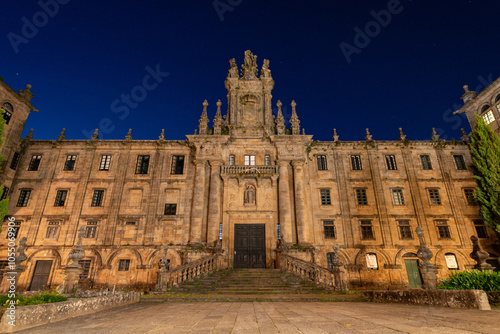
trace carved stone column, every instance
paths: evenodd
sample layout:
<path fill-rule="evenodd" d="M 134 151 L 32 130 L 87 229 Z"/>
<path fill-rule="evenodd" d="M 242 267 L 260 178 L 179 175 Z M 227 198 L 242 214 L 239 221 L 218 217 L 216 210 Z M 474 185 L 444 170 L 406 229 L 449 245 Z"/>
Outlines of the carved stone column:
<path fill-rule="evenodd" d="M 415 229 L 420 242 L 420 246 L 417 253 L 417 257 L 423 261 L 419 265 L 422 276 L 423 282 L 423 289 L 435 290 L 437 286 L 437 267 L 431 264 L 430 260 L 433 256 L 432 252 L 425 244 L 423 237 L 423 228 L 419 226 Z"/>
<path fill-rule="evenodd" d="M 289 161 L 278 161 L 279 169 L 279 182 L 278 186 L 279 214 L 279 219 L 282 237 L 282 242 L 287 243 L 293 243 L 293 234 L 291 218 L 290 196 L 289 181 L 289 170 L 288 172 Z"/>
<path fill-rule="evenodd" d="M 1 271 L 3 271 L 3 278 L 0 285 L 0 293 L 9 293 L 9 290 L 20 291 L 18 286 L 20 276 L 25 270 L 21 264 L 23 262 L 28 258 L 24 252 L 25 243 L 27 242 L 27 237 L 22 237 L 17 248 L 17 253 L 14 264 L 9 264 L 4 268 L 0 268 Z"/>
<path fill-rule="evenodd" d="M 200 161 L 194 161 L 196 168 L 193 197 L 192 202 L 191 222 L 190 237 L 190 243 L 200 243 L 202 239 L 201 232 L 202 234 L 203 210 L 204 206 L 205 186 L 205 169 L 206 163 L 205 159 Z"/>
<path fill-rule="evenodd" d="M 82 239 L 85 233 L 85 227 L 82 225 L 78 231 L 78 240 L 76 246 L 70 251 L 69 258 L 73 261 L 64 269 L 65 273 L 65 280 L 63 286 L 63 292 L 66 293 L 72 292 L 76 288 L 78 288 L 78 284 L 80 276 L 83 270 L 79 262 L 79 261 L 85 257 L 85 252 L 82 246 Z"/>
<path fill-rule="evenodd" d="M 344 271 L 342 270 L 343 264 L 340 260 L 339 251 L 339 245 L 336 245 L 333 247 L 334 251 L 334 255 L 332 263 L 333 268 L 330 270 L 333 272 L 334 278 L 335 290 L 338 291 L 344 291 L 346 290 L 346 286 L 344 282 L 344 276 L 343 278 Z"/>
<path fill-rule="evenodd" d="M 476 266 L 475 264 L 474 269 L 477 269 L 481 271 L 489 271 L 493 270 L 493 268 L 490 264 L 486 263 L 486 261 L 489 257 L 489 253 L 483 250 L 480 245 L 479 242 L 478 238 L 475 236 L 471 236 L 471 240 L 473 244 L 473 251 L 470 255 L 470 257 L 476 261 Z"/>
<path fill-rule="evenodd" d="M 297 224 L 297 238 L 299 244 L 309 243 L 309 224 L 307 211 L 306 198 L 305 188 L 304 171 L 304 161 L 293 161 L 292 163 L 294 172 L 295 202 L 295 216 Z"/>
<path fill-rule="evenodd" d="M 214 160 L 216 161 L 210 161 L 211 172 L 210 177 L 210 187 L 209 200 L 207 238 L 208 243 L 216 242 L 218 239 L 219 225 L 222 221 L 221 214 L 221 176 L 220 178 L 221 161 Z"/>

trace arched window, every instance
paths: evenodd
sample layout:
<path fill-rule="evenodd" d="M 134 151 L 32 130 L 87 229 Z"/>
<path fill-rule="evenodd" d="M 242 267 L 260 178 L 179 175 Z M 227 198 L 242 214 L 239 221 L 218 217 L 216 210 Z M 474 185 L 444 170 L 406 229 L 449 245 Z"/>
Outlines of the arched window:
<path fill-rule="evenodd" d="M 449 270 L 457 270 L 459 269 L 457 261 L 455 254 L 451 253 L 446 253 L 445 256 L 446 264 Z"/>
<path fill-rule="evenodd" d="M 255 204 L 255 189 L 254 187 L 249 185 L 249 186 L 246 187 L 244 199 L 244 203 L 247 204 Z"/>
<path fill-rule="evenodd" d="M 375 253 L 368 253 L 367 252 L 366 257 L 367 268 L 373 270 L 378 270 L 378 264 L 377 257 Z"/>
<path fill-rule="evenodd" d="M 6 102 L 2 104 L 5 111 L 3 115 L 4 118 L 6 122 L 6 124 L 8 124 L 11 118 L 13 111 L 13 107 L 11 103 L 7 102 Z"/>
<path fill-rule="evenodd" d="M 491 107 L 488 105 L 484 105 L 481 109 L 481 113 L 482 113 L 489 109 Z"/>

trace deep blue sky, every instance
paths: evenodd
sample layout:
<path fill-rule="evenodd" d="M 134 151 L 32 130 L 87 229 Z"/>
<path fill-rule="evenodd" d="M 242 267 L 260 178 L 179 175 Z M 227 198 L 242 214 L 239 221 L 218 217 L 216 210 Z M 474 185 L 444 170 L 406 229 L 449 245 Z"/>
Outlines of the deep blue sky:
<path fill-rule="evenodd" d="M 84 139 L 83 131 L 95 129 L 103 119 L 109 119 L 114 130 L 99 137 L 106 139 L 123 139 L 130 127 L 134 139 L 156 139 L 164 127 L 166 139 L 183 139 L 197 128 L 203 100 L 209 101 L 209 119 L 214 119 L 216 99 L 222 99 L 224 112 L 227 102 L 224 82 L 229 66 L 228 59 L 235 57 L 240 67 L 247 48 L 257 55 L 259 69 L 264 58 L 269 59 L 274 80 L 273 107 L 279 98 L 285 107 L 285 117 L 289 117 L 291 100 L 295 99 L 301 124 L 317 140 L 331 140 L 332 128 L 336 127 L 341 140 L 363 140 L 368 126 L 374 139 L 397 139 L 399 126 L 403 128 L 409 139 L 429 139 L 432 127 L 439 128 L 443 138 L 460 138 L 460 126 L 470 130 L 465 118 L 450 115 L 461 106 L 462 85 L 468 84 L 471 89 L 480 89 L 500 75 L 500 45 L 498 35 L 500 31 L 500 4 L 498 0 L 480 1 L 445 0 L 435 1 L 400 0 L 399 13 L 391 15 L 391 21 L 347 62 L 339 46 L 343 42 L 354 46 L 355 26 L 364 31 L 367 23 L 375 20 L 370 11 L 387 10 L 389 1 L 294 1 L 218 0 L 219 3 L 236 3 L 219 18 L 213 0 L 203 1 L 129 1 L 61 0 L 57 14 L 43 22 L 42 7 L 35 1 L 4 0 L 1 13 L 1 51 L 0 76 L 15 90 L 23 89 L 27 83 L 32 84 L 35 97 L 31 103 L 41 111 L 30 115 L 24 133 L 34 127 L 35 139 L 55 139 L 64 126 L 68 139 Z M 113 101 L 142 83 L 147 67 L 156 68 L 157 64 L 168 76 L 122 120 L 111 108 Z M 38 32 L 17 46 L 17 54 L 9 39 L 14 33 L 22 37 L 25 20 L 32 22 L 39 20 Z"/>

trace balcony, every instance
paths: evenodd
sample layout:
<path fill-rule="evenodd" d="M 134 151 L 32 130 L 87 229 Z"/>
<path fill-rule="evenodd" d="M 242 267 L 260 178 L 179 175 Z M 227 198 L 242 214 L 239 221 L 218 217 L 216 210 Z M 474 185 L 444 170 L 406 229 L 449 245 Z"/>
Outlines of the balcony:
<path fill-rule="evenodd" d="M 221 166 L 221 174 L 258 174 L 262 175 L 267 174 L 274 174 L 278 173 L 278 166 L 274 165 L 265 165 L 259 166 L 255 165 L 249 166 L 250 165 L 242 166 L 235 165 L 231 166 Z"/>

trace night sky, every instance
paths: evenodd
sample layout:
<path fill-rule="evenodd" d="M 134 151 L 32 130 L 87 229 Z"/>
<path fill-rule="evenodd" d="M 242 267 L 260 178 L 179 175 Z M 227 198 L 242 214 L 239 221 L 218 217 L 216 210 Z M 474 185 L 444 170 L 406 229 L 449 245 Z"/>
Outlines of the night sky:
<path fill-rule="evenodd" d="M 214 118 L 217 100 L 221 98 L 223 114 L 227 107 L 225 81 L 231 57 L 241 66 L 245 50 L 250 49 L 256 56 L 259 70 L 264 58 L 269 60 L 275 87 L 273 91 L 273 109 L 278 99 L 282 101 L 285 119 L 291 115 L 290 101 L 295 100 L 301 125 L 316 140 L 331 140 L 333 128 L 337 128 L 341 140 L 364 140 L 367 126 L 375 139 L 396 140 L 401 126 L 409 139 L 430 139 L 432 126 L 437 128 L 443 139 L 461 138 L 460 128 L 470 129 L 465 117 L 451 114 L 462 106 L 463 85 L 468 84 L 471 90 L 481 90 L 500 75 L 500 4 L 499 0 L 479 1 L 446 0 L 434 1 L 362 1 L 348 0 L 330 1 L 252 0 L 164 1 L 153 0 L 137 1 L 51 0 L 33 1 L 3 0 L 1 13 L 1 49 L 0 76 L 16 91 L 31 83 L 34 96 L 32 103 L 40 112 L 30 114 L 24 134 L 34 127 L 34 139 L 55 139 L 64 127 L 68 139 L 86 139 L 96 127 L 102 127 L 100 139 L 124 139 L 130 127 L 134 139 L 157 139 L 164 127 L 166 139 L 183 139 L 197 128 L 203 101 L 207 98 L 210 121 Z M 142 82 L 149 72 L 157 72 L 157 81 Z M 121 97 L 133 93 L 137 97 L 126 104 Z"/>

